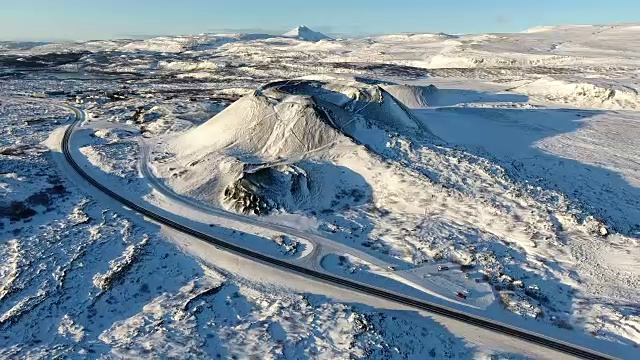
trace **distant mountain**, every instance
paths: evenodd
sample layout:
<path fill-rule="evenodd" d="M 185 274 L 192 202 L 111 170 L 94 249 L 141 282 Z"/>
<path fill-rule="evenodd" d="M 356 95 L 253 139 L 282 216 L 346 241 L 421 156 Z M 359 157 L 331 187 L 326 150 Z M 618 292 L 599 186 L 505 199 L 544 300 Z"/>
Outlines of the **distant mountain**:
<path fill-rule="evenodd" d="M 3 50 L 24 50 L 29 49 L 34 47 L 48 44 L 47 42 L 43 42 L 21 41 L 0 41 L 0 51 Z"/>
<path fill-rule="evenodd" d="M 296 38 L 301 40 L 310 41 L 331 40 L 331 38 L 319 32 L 314 31 L 303 25 L 295 28 L 290 31 L 283 34 L 283 36 L 287 37 Z"/>

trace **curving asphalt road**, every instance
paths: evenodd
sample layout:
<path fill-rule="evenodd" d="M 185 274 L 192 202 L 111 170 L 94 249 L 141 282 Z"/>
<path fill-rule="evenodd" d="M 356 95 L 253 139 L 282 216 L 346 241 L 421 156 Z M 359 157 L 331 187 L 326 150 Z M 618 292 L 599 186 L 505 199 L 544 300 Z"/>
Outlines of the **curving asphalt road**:
<path fill-rule="evenodd" d="M 586 359 L 614 359 L 614 358 L 591 350 L 550 338 L 546 336 L 521 329 L 439 305 L 397 294 L 373 286 L 361 284 L 355 281 L 328 274 L 265 255 L 222 240 L 188 227 L 136 204 L 112 191 L 94 179 L 81 168 L 72 157 L 69 144 L 70 138 L 77 124 L 84 119 L 84 113 L 78 109 L 71 106 L 64 106 L 73 111 L 76 117 L 74 121 L 66 130 L 62 142 L 62 149 L 65 158 L 73 169 L 88 182 L 105 194 L 129 208 L 166 226 L 199 239 L 216 247 L 255 261 L 282 269 L 335 286 L 374 296 L 456 320 L 478 327 L 540 345 L 570 355 Z"/>

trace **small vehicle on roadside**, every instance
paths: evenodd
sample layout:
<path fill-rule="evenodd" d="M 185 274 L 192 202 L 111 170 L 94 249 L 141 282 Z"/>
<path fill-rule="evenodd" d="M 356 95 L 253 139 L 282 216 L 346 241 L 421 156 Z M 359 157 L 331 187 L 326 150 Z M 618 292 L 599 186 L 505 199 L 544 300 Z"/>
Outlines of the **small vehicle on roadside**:
<path fill-rule="evenodd" d="M 459 292 L 455 295 L 460 298 L 465 299 L 467 298 L 467 295 L 464 294 L 460 292 Z"/>
<path fill-rule="evenodd" d="M 445 271 L 449 270 L 449 267 L 447 266 L 441 265 L 439 266 L 438 267 L 438 271 Z"/>

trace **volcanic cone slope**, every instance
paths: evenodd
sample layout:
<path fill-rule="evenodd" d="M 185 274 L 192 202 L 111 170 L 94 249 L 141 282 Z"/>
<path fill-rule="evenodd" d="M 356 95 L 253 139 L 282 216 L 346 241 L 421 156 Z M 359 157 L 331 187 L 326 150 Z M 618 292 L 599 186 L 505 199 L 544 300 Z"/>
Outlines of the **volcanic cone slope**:
<path fill-rule="evenodd" d="M 342 202 L 325 203 L 321 200 L 329 189 L 349 196 L 356 203 L 364 201 L 370 196 L 363 178 L 346 167 L 337 167 L 335 159 L 346 156 L 371 156 L 361 147 L 375 148 L 387 132 L 431 135 L 401 103 L 381 86 L 368 84 L 351 79 L 332 79 L 331 81 L 309 80 L 293 80 L 270 83 L 237 101 L 215 117 L 172 141 L 170 147 L 184 165 L 189 169 L 181 174 L 190 186 L 192 194 L 241 212 L 265 213 L 275 208 L 290 211 L 302 208 L 330 207 Z"/>

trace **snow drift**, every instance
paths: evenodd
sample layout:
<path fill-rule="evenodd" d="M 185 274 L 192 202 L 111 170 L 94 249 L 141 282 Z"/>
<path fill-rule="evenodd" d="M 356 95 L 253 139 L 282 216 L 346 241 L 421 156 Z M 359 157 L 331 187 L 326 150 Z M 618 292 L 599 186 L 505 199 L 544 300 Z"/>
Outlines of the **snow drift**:
<path fill-rule="evenodd" d="M 635 110 L 640 108 L 640 96 L 637 89 L 630 85 L 620 84 L 608 81 L 601 81 L 597 79 L 590 79 L 588 82 L 583 80 L 573 81 L 574 80 L 555 79 L 551 77 L 544 77 L 525 85 L 517 88 L 515 91 L 528 95 L 540 98 L 549 101 L 569 104 L 586 108 L 622 110 Z"/>
<path fill-rule="evenodd" d="M 411 109 L 427 107 L 431 105 L 429 99 L 431 97 L 439 90 L 433 85 L 426 86 L 414 86 L 390 84 L 388 85 L 382 85 L 383 89 L 389 93 L 405 106 Z"/>

